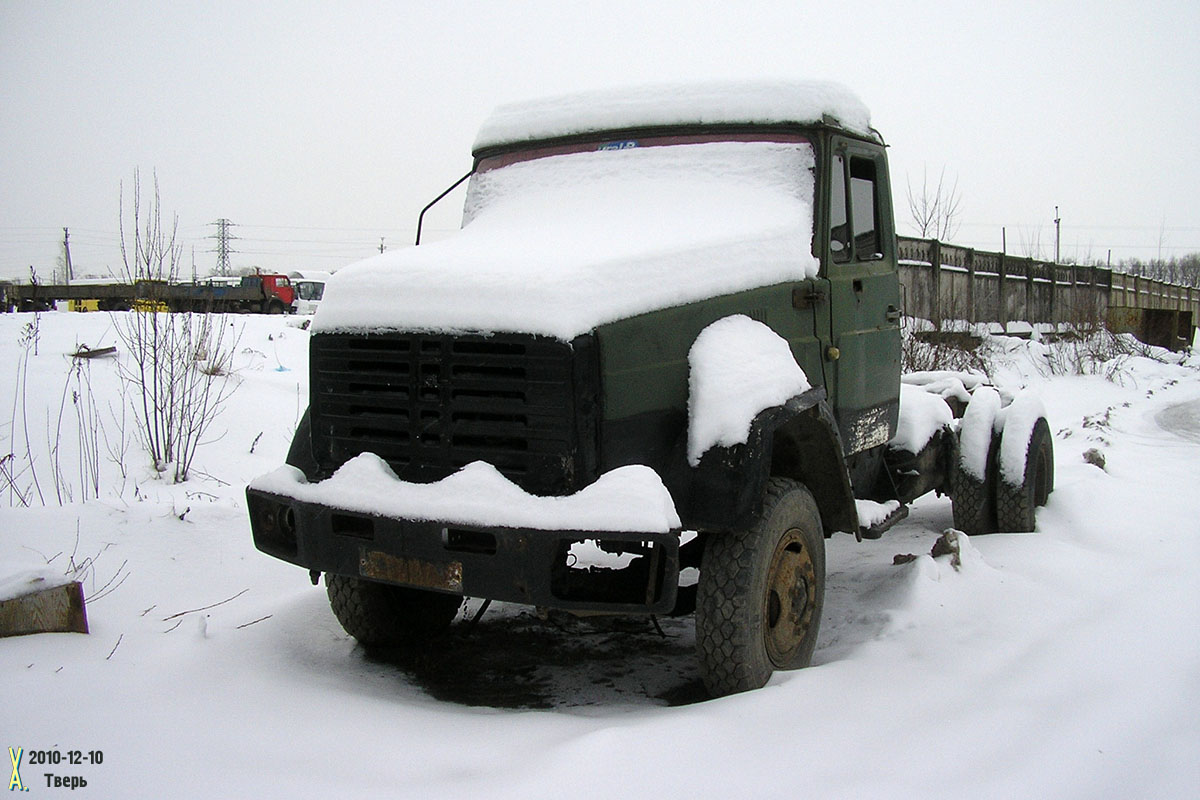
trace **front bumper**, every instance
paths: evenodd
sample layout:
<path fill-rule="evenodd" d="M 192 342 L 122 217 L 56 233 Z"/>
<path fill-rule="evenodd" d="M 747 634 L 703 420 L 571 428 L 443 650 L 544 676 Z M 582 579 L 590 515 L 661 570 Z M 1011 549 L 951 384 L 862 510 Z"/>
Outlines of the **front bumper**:
<path fill-rule="evenodd" d="M 481 598 L 569 610 L 617 613 L 668 613 L 674 608 L 678 589 L 679 559 L 679 532 L 550 531 L 525 528 L 484 527 L 374 515 L 342 510 L 248 487 L 247 500 L 255 545 L 260 551 L 314 571 L 354 576 L 396 585 Z M 602 550 L 634 556 L 622 569 L 576 564 L 570 548 L 579 542 L 595 542 Z"/>

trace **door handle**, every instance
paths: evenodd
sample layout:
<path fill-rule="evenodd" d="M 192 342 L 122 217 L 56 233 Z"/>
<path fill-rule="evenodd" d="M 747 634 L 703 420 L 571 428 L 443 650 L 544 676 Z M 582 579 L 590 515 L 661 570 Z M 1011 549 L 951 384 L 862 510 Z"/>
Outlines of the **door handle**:
<path fill-rule="evenodd" d="M 897 307 L 893 305 L 888 305 L 885 316 L 886 322 L 894 324 L 900 322 L 901 314 L 901 310 Z"/>

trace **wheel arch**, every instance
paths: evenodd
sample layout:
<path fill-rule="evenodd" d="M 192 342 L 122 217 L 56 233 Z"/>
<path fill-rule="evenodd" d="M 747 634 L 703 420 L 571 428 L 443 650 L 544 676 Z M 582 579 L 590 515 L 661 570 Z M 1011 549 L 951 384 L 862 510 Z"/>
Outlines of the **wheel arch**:
<path fill-rule="evenodd" d="M 285 459 L 285 463 L 302 471 L 309 480 L 315 480 L 318 472 L 318 466 L 312 450 L 311 424 L 310 409 L 306 408 L 298 424 Z"/>
<path fill-rule="evenodd" d="M 836 423 L 822 388 L 816 388 L 790 399 L 787 403 L 764 410 L 754 418 L 747 441 L 733 446 L 712 448 L 702 456 L 690 482 L 685 526 L 706 530 L 740 529 L 752 525 L 761 513 L 764 494 L 771 477 L 789 478 L 807 487 L 815 499 L 826 536 L 836 531 L 858 532 L 858 522 L 851 484 Z"/>

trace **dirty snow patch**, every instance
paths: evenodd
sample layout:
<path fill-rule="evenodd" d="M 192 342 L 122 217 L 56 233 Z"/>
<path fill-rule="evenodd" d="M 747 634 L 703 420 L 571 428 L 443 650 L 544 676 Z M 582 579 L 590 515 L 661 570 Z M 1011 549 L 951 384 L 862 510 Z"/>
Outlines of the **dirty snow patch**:
<path fill-rule="evenodd" d="M 400 519 L 431 520 L 467 525 L 539 529 L 661 533 L 679 528 L 680 522 L 672 500 L 657 473 L 645 466 L 631 465 L 612 470 L 576 494 L 563 497 L 541 497 L 528 494 L 488 463 L 476 461 L 442 480 L 428 485 L 401 481 L 380 457 L 366 452 L 345 463 L 332 477 L 314 484 L 308 483 L 301 471 L 285 465 L 251 482 L 252 488 L 306 502 L 350 511 Z"/>
<path fill-rule="evenodd" d="M 788 342 L 766 325 L 743 315 L 734 315 L 714 322 L 700 333 L 689 352 L 689 403 L 688 456 L 690 465 L 696 466 L 704 452 L 715 446 L 730 446 L 748 442 L 752 421 L 762 410 L 782 405 L 788 400 L 810 389 L 811 385 L 802 369 L 796 362 Z"/>

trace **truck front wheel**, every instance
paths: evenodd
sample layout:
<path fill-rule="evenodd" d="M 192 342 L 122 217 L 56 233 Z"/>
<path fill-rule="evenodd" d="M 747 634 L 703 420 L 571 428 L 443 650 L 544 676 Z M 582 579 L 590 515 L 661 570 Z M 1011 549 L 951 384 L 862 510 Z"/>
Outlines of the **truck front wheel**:
<path fill-rule="evenodd" d="M 822 610 L 825 567 L 823 530 L 815 501 L 808 489 L 792 480 L 774 477 L 767 485 L 762 516 L 750 529 L 713 535 L 705 544 L 699 581 L 695 616 L 697 649 L 703 681 L 713 697 L 761 688 L 776 669 L 795 669 L 809 665 L 815 648 Z"/>
<path fill-rule="evenodd" d="M 331 608 L 344 630 L 365 647 L 393 646 L 427 638 L 448 628 L 455 618 L 462 601 L 459 596 L 383 584 L 352 577 L 326 573 L 325 580 Z"/>

